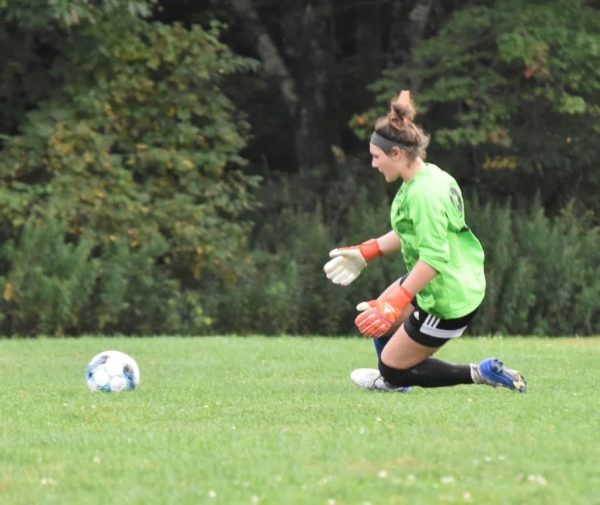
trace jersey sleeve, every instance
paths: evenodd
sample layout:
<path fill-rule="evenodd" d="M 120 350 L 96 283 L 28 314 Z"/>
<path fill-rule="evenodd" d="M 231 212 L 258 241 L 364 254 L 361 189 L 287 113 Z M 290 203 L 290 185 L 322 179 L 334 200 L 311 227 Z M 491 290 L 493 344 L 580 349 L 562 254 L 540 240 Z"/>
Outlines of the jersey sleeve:
<path fill-rule="evenodd" d="M 439 194 L 416 194 L 410 201 L 410 213 L 416 232 L 416 248 L 420 259 L 439 272 L 444 269 L 450 258 L 448 239 L 448 218 L 444 201 Z"/>

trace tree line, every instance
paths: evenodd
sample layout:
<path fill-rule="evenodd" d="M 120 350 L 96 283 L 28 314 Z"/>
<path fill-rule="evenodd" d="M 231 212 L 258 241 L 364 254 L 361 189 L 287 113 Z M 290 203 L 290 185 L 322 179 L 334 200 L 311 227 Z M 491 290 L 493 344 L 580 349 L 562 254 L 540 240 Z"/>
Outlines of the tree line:
<path fill-rule="evenodd" d="M 147 334 L 265 333 L 344 334 L 352 333 L 353 303 L 379 290 L 402 268 L 398 260 L 385 260 L 347 290 L 329 287 L 320 269 L 331 247 L 356 242 L 387 230 L 389 200 L 393 191 L 371 176 L 366 140 L 375 118 L 386 111 L 391 97 L 400 89 L 411 89 L 419 107 L 418 121 L 433 135 L 429 158 L 457 177 L 470 204 L 467 218 L 486 246 L 489 291 L 476 331 L 483 333 L 591 334 L 600 330 L 598 257 L 599 131 L 600 16 L 592 3 L 576 0 L 479 2 L 422 0 L 373 2 L 242 0 L 200 2 L 143 0 L 71 1 L 34 6 L 15 0 L 0 0 L 0 286 L 3 290 L 0 332 L 9 335 L 104 333 Z M 560 315 L 575 314 L 575 322 Z"/>

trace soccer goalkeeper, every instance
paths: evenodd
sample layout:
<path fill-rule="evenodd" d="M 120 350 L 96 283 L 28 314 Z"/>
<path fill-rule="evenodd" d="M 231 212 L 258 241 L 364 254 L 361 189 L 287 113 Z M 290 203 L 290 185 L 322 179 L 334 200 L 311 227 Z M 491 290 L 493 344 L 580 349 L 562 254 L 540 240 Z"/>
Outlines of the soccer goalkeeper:
<path fill-rule="evenodd" d="M 364 336 L 373 338 L 379 361 L 378 369 L 363 368 L 352 371 L 351 379 L 358 386 L 369 389 L 404 392 L 409 386 L 440 387 L 462 384 L 484 384 L 504 387 L 521 392 L 526 392 L 526 382 L 519 372 L 505 367 L 498 358 L 488 358 L 478 364 L 455 364 L 432 358 L 436 351 L 450 340 L 461 336 L 474 317 L 485 295 L 484 254 L 481 244 L 466 224 L 462 193 L 455 179 L 435 165 L 425 162 L 429 137 L 414 121 L 416 111 L 409 92 L 404 90 L 392 101 L 389 114 L 377 120 L 370 142 L 371 165 L 380 172 L 389 184 L 399 180 L 403 182 L 391 205 L 391 232 L 356 246 L 334 249 L 324 268 L 327 277 L 336 284 L 344 286 L 355 280 L 370 261 L 401 249 L 408 273 L 390 285 L 377 299 L 360 303 L 355 324 Z"/>

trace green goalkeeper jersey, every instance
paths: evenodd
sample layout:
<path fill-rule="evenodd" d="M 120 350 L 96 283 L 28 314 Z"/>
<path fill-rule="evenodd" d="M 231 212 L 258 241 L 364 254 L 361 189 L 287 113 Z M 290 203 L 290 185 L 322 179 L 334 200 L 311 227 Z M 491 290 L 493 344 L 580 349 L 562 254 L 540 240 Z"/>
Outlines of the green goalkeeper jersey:
<path fill-rule="evenodd" d="M 484 254 L 481 244 L 465 223 L 464 204 L 460 188 L 454 178 L 435 165 L 426 163 L 412 180 L 403 183 L 395 197 L 391 209 L 391 222 L 393 230 L 401 237 L 403 257 L 409 272 L 419 259 L 434 268 L 439 273 L 417 296 L 417 302 L 421 308 L 443 319 L 452 319 L 464 316 L 476 309 L 482 301 L 485 293 Z"/>

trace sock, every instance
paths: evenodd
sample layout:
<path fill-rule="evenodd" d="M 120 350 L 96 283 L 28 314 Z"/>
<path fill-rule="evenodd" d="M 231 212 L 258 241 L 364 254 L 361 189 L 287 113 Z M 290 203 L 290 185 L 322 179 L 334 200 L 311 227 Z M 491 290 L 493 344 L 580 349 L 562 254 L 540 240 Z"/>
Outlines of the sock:
<path fill-rule="evenodd" d="M 381 354 L 385 346 L 389 341 L 391 339 L 391 335 L 389 336 L 384 336 L 373 340 L 375 347 L 378 359 L 379 361 L 381 358 Z"/>
<path fill-rule="evenodd" d="M 462 384 L 473 384 L 474 380 L 471 374 L 471 365 L 459 365 L 446 362 L 433 358 L 429 358 L 418 365 L 408 370 L 401 370 L 390 367 L 386 365 L 380 360 L 379 365 L 382 375 L 387 382 L 395 387 L 418 386 L 429 388 L 450 386 Z"/>
<path fill-rule="evenodd" d="M 476 364 L 471 364 L 470 366 L 471 376 L 474 384 L 484 384 L 486 383 L 481 374 L 479 370 L 479 366 Z"/>

